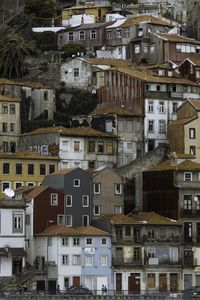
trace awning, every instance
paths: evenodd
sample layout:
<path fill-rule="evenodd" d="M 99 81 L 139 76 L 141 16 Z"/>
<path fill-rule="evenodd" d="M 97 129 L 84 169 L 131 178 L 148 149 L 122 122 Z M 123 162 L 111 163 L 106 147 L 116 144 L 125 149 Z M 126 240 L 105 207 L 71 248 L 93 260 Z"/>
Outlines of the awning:
<path fill-rule="evenodd" d="M 22 257 L 26 256 L 26 252 L 25 252 L 24 248 L 9 248 L 9 254 L 12 256 L 17 256 L 20 257 L 18 256 Z"/>

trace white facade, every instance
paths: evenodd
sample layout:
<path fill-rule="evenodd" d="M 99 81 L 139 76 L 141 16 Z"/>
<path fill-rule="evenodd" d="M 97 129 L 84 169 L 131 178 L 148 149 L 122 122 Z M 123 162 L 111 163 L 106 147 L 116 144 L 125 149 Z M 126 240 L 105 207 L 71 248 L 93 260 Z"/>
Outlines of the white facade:
<path fill-rule="evenodd" d="M 95 23 L 95 17 L 96 16 L 92 15 L 80 14 L 82 15 L 78 15 L 70 16 L 72 17 L 66 20 L 63 19 L 62 21 L 62 25 L 65 26 L 69 26 L 73 27 L 80 26 L 82 24 L 88 24 Z"/>
<path fill-rule="evenodd" d="M 113 49 L 111 50 L 98 50 L 96 51 L 97 57 L 98 58 L 109 58 L 122 59 L 126 60 L 126 45 L 120 45 L 113 47 Z"/>

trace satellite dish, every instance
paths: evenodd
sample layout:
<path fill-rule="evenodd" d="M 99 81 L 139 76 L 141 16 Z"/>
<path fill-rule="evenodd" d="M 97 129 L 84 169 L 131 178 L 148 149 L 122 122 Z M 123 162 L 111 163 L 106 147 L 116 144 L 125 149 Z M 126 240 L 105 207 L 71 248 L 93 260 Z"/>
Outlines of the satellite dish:
<path fill-rule="evenodd" d="M 5 195 L 10 198 L 14 197 L 15 193 L 11 188 L 6 188 L 4 191 Z"/>
<path fill-rule="evenodd" d="M 196 202 L 198 201 L 198 197 L 196 196 L 192 199 Z"/>

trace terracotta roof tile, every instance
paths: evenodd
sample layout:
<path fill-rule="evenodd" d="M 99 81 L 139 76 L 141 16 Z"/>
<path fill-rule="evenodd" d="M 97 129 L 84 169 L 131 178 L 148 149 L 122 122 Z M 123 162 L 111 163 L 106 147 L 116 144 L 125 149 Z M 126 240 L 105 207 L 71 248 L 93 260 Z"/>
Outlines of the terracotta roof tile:
<path fill-rule="evenodd" d="M 128 18 L 122 25 L 121 27 L 128 27 L 142 23 L 149 23 L 155 25 L 163 26 L 168 27 L 175 27 L 171 24 L 170 23 L 170 19 L 169 22 L 168 22 L 160 18 L 150 15 L 140 15 L 142 16 L 137 16 L 132 18 Z"/>
<path fill-rule="evenodd" d="M 175 42 L 186 43 L 195 44 L 200 45 L 200 41 L 190 38 L 176 34 L 162 33 L 154 33 L 154 35 L 165 41 Z"/>
<path fill-rule="evenodd" d="M 66 225 L 51 225 L 50 227 L 45 230 L 41 233 L 37 234 L 37 236 L 47 236 L 45 235 L 52 236 L 109 236 L 109 233 L 100 229 L 91 226 L 83 227 L 78 227 L 74 228 L 65 226 Z"/>
<path fill-rule="evenodd" d="M 46 134 L 53 133 L 57 133 L 61 135 L 75 136 L 79 136 L 86 137 L 84 136 L 104 137 L 117 138 L 117 136 L 113 134 L 109 133 L 102 132 L 92 128 L 87 127 L 79 128 L 67 128 L 60 126 L 54 126 L 52 127 L 40 128 L 36 129 L 29 133 L 26 134 L 29 135 Z"/>
<path fill-rule="evenodd" d="M 169 125 L 172 126 L 183 125 L 188 123 L 192 121 L 197 118 L 196 115 L 195 117 L 189 118 L 185 118 L 179 119 L 172 121 L 171 121 Z"/>
<path fill-rule="evenodd" d="M 181 224 L 179 221 L 171 219 L 168 218 L 158 214 L 154 212 L 140 212 L 137 214 L 129 215 L 135 220 L 141 222 L 144 224 L 153 225 L 179 225 Z"/>
<path fill-rule="evenodd" d="M 200 171 L 200 164 L 192 161 L 190 160 L 186 160 L 180 163 L 174 163 L 170 160 L 166 161 L 157 165 L 148 171 L 163 171 L 168 170 L 185 171 Z"/>
<path fill-rule="evenodd" d="M 102 221 L 106 221 L 111 222 L 115 224 L 135 224 L 135 221 L 131 217 L 121 214 L 110 214 L 112 215 L 107 215 L 101 216 L 98 220 Z M 136 223 L 138 223 L 137 221 Z"/>
<path fill-rule="evenodd" d="M 137 114 L 130 111 L 124 108 L 117 107 L 113 107 L 114 108 L 97 108 L 90 114 L 93 115 L 100 115 L 115 114 L 121 116 L 136 116 L 140 117 L 144 115 L 142 114 Z"/>
<path fill-rule="evenodd" d="M 83 59 L 85 60 L 89 63 L 95 65 L 103 65 L 114 66 L 123 67 L 130 66 L 134 66 L 136 65 L 132 62 L 128 60 L 117 59 L 111 58 L 85 58 L 87 59 Z"/>

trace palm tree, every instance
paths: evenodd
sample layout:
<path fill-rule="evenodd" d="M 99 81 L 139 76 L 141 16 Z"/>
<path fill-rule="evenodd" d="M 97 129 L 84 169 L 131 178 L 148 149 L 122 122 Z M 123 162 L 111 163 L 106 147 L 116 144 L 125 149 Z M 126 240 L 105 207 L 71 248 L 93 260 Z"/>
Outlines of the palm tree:
<path fill-rule="evenodd" d="M 12 32 L 10 28 L 7 26 L 0 26 L 0 76 L 3 77 L 8 78 L 12 78 L 21 77 L 25 72 L 25 58 L 31 54 L 34 50 L 34 43 L 32 42 L 26 44 L 24 40 L 20 34 Z"/>

